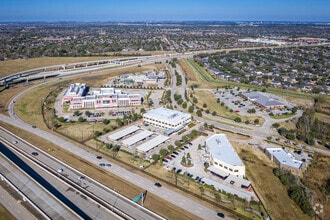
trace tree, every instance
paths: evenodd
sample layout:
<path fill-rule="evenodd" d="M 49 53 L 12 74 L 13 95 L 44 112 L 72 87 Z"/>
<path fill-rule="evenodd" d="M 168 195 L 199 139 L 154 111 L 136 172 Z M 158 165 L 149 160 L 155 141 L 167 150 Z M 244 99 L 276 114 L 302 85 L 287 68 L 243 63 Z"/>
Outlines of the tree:
<path fill-rule="evenodd" d="M 174 144 L 175 144 L 178 148 L 181 144 L 179 140 L 176 140 Z"/>
<path fill-rule="evenodd" d="M 78 120 L 78 122 L 84 122 L 86 120 L 82 117 L 79 117 Z"/>
<path fill-rule="evenodd" d="M 237 117 L 233 120 L 236 122 L 240 123 L 242 121 L 240 117 Z"/>
<path fill-rule="evenodd" d="M 141 108 L 140 111 L 141 115 L 142 114 L 146 112 L 144 108 Z"/>
<path fill-rule="evenodd" d="M 110 120 L 108 119 L 104 119 L 103 121 L 103 125 L 104 124 L 106 125 L 110 123 Z"/>
<path fill-rule="evenodd" d="M 119 145 L 115 145 L 112 149 L 113 153 L 113 157 L 116 158 L 116 155 L 117 157 L 119 150 L 120 152 L 120 146 Z"/>
<path fill-rule="evenodd" d="M 76 110 L 73 115 L 74 116 L 79 116 L 80 115 L 80 111 Z"/>
<path fill-rule="evenodd" d="M 200 109 L 199 110 L 198 109 L 196 113 L 198 117 L 202 117 L 202 113 Z"/>
<path fill-rule="evenodd" d="M 207 106 L 207 104 L 205 102 L 203 105 L 203 108 L 206 108 Z"/>
<path fill-rule="evenodd" d="M 214 110 L 212 113 L 212 116 L 216 116 L 217 114 L 216 110 L 215 112 Z"/>
<path fill-rule="evenodd" d="M 254 122 L 254 124 L 259 124 L 259 119 L 255 119 Z"/>
<path fill-rule="evenodd" d="M 85 111 L 85 115 L 88 117 L 90 117 L 91 114 L 93 114 L 89 111 Z"/>
<path fill-rule="evenodd" d="M 168 148 L 169 151 L 172 152 L 174 151 L 174 146 L 173 145 L 169 145 Z"/>
<path fill-rule="evenodd" d="M 154 154 L 153 153 L 152 158 L 154 161 L 158 161 L 160 157 L 159 154 Z"/>
<path fill-rule="evenodd" d="M 60 117 L 59 119 L 58 117 L 58 121 L 63 123 L 64 121 L 65 123 L 65 118 L 64 117 Z"/>
<path fill-rule="evenodd" d="M 185 110 L 187 107 L 187 102 L 183 102 L 182 105 L 182 106 Z"/>
<path fill-rule="evenodd" d="M 163 148 L 161 150 L 160 148 L 159 154 L 162 156 L 164 156 L 168 154 L 168 150 Z"/>
<path fill-rule="evenodd" d="M 189 106 L 188 111 L 189 113 L 193 113 L 194 111 L 194 106 L 190 105 L 192 106 Z"/>

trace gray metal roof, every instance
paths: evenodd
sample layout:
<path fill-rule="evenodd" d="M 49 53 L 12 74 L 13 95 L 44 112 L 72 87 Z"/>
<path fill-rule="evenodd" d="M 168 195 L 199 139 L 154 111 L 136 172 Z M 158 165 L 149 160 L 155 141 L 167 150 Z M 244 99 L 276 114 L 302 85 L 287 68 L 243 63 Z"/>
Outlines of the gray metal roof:
<path fill-rule="evenodd" d="M 290 166 L 294 168 L 299 169 L 301 168 L 302 162 L 294 159 L 294 157 L 287 153 L 286 152 L 286 151 L 281 148 L 266 148 L 266 150 L 276 158 L 281 164 L 286 164 L 284 165 Z"/>
<path fill-rule="evenodd" d="M 113 140 L 119 140 L 119 139 L 132 133 L 139 130 L 140 128 L 136 126 L 133 125 L 133 126 L 128 127 L 124 129 L 114 133 L 108 136 L 108 139 Z"/>
<path fill-rule="evenodd" d="M 128 138 L 122 141 L 123 144 L 130 146 L 150 136 L 154 133 L 152 132 L 147 130 L 143 130 L 143 131 Z"/>
<path fill-rule="evenodd" d="M 161 135 L 158 136 L 142 144 L 137 147 L 137 150 L 143 152 L 147 152 L 157 146 L 169 139 L 169 137 Z"/>
<path fill-rule="evenodd" d="M 274 97 L 269 97 L 261 93 L 257 92 L 246 92 L 248 93 L 243 93 L 243 95 L 256 102 L 261 105 L 265 107 L 278 106 L 283 106 L 284 104 L 280 102 L 275 100 Z"/>
<path fill-rule="evenodd" d="M 235 166 L 244 166 L 244 165 L 235 151 L 224 134 L 215 134 L 206 140 L 206 144 L 208 147 L 213 158 L 216 159 L 220 160 L 228 164 Z"/>

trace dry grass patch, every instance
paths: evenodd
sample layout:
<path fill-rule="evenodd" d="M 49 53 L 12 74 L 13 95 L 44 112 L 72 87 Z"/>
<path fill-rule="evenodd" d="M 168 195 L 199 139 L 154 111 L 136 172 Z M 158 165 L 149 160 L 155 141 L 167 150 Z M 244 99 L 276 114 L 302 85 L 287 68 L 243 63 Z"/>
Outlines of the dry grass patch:
<path fill-rule="evenodd" d="M 272 219 L 309 219 L 308 215 L 304 215 L 300 209 L 289 197 L 285 188 L 277 177 L 273 173 L 273 169 L 276 165 L 268 159 L 268 158 L 260 149 L 242 144 L 235 143 L 233 146 L 238 153 L 240 157 L 243 161 L 246 167 L 246 174 L 250 181 L 251 181 L 254 188 L 257 192 L 259 197 L 265 206 L 270 215 Z"/>
<path fill-rule="evenodd" d="M 184 73 L 186 77 L 189 81 L 192 81 L 198 83 L 196 82 L 200 82 L 200 79 L 197 77 L 196 76 L 192 70 L 188 65 L 185 60 L 181 59 L 179 59 L 179 61 L 178 61 L 180 66 Z"/>
<path fill-rule="evenodd" d="M 1 219 L 6 220 L 14 220 L 15 218 L 1 203 L 0 206 L 0 213 Z"/>

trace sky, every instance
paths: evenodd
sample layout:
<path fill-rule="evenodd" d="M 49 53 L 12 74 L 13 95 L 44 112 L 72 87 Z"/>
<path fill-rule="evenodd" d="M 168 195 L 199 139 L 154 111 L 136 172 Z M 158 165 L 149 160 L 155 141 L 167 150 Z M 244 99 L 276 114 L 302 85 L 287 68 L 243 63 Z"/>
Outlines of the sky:
<path fill-rule="evenodd" d="M 330 22 L 330 0 L 160 0 L 57 0 L 0 0 L 0 22 L 17 22 L 48 21 L 52 22 L 57 21 L 149 21 L 291 21 Z"/>

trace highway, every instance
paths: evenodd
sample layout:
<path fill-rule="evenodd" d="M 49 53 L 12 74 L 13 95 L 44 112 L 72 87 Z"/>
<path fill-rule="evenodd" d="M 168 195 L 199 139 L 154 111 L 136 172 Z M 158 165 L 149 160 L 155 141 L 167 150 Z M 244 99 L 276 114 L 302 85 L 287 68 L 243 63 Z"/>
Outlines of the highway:
<path fill-rule="evenodd" d="M 81 210 L 84 210 L 91 219 L 106 219 L 111 214 L 113 210 L 121 215 L 125 219 L 163 219 L 162 217 L 135 203 L 131 200 L 123 196 L 88 177 L 68 165 L 41 151 L 36 147 L 26 142 L 20 138 L 3 129 L 0 129 L 0 135 L 5 139 L 13 142 L 17 141 L 15 146 L 26 153 L 28 155 L 32 155 L 32 151 L 38 153 L 38 155 L 33 157 L 34 160 L 45 165 L 63 181 L 70 184 L 67 186 L 61 187 L 64 189 L 60 193 L 73 194 L 66 196 L 71 198 L 75 205 L 79 206 Z M 85 201 L 87 200 L 81 198 L 91 197 L 88 201 L 93 202 L 90 204 Z M 53 182 L 57 189 L 61 188 L 58 183 Z M 94 159 L 97 163 L 99 162 L 94 155 Z M 84 178 L 78 178 L 82 176 Z M 119 219 L 119 216 L 115 217 Z"/>

